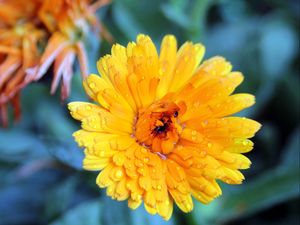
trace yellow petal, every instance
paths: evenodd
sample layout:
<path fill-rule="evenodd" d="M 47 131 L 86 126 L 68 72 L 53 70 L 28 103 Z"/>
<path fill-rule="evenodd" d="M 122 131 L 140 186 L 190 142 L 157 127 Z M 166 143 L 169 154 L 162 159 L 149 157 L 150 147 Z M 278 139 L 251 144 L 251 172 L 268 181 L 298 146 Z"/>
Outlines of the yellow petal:
<path fill-rule="evenodd" d="M 205 49 L 203 45 L 201 44 L 197 44 L 193 45 L 192 43 L 188 42 L 186 42 L 179 50 L 177 54 L 177 61 L 176 65 L 174 69 L 173 76 L 169 89 L 170 92 L 176 91 L 184 85 L 194 74 L 196 68 L 202 59 L 204 55 Z"/>

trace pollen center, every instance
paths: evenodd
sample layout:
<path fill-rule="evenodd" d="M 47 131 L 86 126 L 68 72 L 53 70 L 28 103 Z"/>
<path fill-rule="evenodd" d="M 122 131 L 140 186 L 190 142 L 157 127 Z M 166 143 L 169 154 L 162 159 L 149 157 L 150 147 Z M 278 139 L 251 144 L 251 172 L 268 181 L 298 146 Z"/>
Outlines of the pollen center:
<path fill-rule="evenodd" d="M 156 102 L 147 108 L 140 110 L 138 118 L 135 127 L 135 136 L 139 144 L 149 148 L 151 152 L 159 154 L 163 158 L 174 149 L 174 147 L 177 143 L 182 129 L 178 121 L 178 116 L 180 112 L 180 107 L 176 104 L 172 102 Z"/>

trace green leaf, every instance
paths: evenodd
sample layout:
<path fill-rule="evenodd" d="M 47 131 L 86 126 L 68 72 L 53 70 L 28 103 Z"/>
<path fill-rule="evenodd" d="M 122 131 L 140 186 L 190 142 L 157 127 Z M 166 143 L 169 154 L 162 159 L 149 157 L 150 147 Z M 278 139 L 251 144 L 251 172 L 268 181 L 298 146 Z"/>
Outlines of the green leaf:
<path fill-rule="evenodd" d="M 48 155 L 44 146 L 41 140 L 32 134 L 22 130 L 15 128 L 8 130 L 0 129 L 0 160 L 3 160 L 12 162 L 16 162 L 30 159 L 34 159 L 42 157 Z"/>
<path fill-rule="evenodd" d="M 100 200 L 93 200 L 81 204 L 71 209 L 67 212 L 63 216 L 52 223 L 49 225 L 102 225 L 101 218 L 102 204 L 98 201 Z"/>
<path fill-rule="evenodd" d="M 261 57 L 265 72 L 265 74 L 271 77 L 275 78 L 281 75 L 284 75 L 286 69 L 289 65 L 297 52 L 298 52 L 297 47 L 297 36 L 292 28 L 288 23 L 283 20 L 279 20 L 279 18 L 274 16 L 274 17 L 270 18 L 270 22 L 265 24 L 262 35 L 261 39 L 260 44 Z"/>
<path fill-rule="evenodd" d="M 61 175 L 57 171 L 53 170 L 44 170 L 40 171 L 37 171 L 33 174 L 29 176 L 25 177 L 18 177 L 18 171 L 12 171 L 8 174 L 11 178 L 9 183 L 5 186 L 0 188 L 0 225 L 30 224 L 34 224 L 41 219 L 41 210 L 44 205 L 45 197 L 50 187 L 55 185 L 61 179 Z"/>
<path fill-rule="evenodd" d="M 135 40 L 137 34 L 142 33 L 150 35 L 154 42 L 165 34 L 174 32 L 172 24 L 167 20 L 163 14 L 159 9 L 161 2 L 160 0 L 144 1 L 118 0 L 113 2 L 112 7 L 112 16 L 116 25 L 119 29 L 124 34 L 127 39 L 131 41 Z M 127 44 L 127 41 L 121 40 L 120 44 Z"/>
<path fill-rule="evenodd" d="M 288 140 L 288 143 L 285 149 L 283 150 L 282 155 L 282 163 L 280 164 L 280 168 L 284 169 L 292 167 L 298 167 L 299 169 L 299 158 L 300 140 L 300 128 L 298 127 L 291 136 Z"/>
<path fill-rule="evenodd" d="M 181 7 L 179 8 L 175 6 L 177 5 L 173 5 L 169 3 L 166 3 L 161 5 L 161 9 L 164 14 L 169 20 L 185 29 L 187 29 L 190 27 L 191 21 L 190 19 L 185 13 Z"/>
<path fill-rule="evenodd" d="M 128 8 L 126 4 L 122 4 L 121 2 L 115 2 L 113 6 L 113 15 L 114 19 L 118 26 L 123 32 L 129 40 L 135 40 L 136 35 L 140 33 L 146 33 L 146 30 L 144 29 L 142 24 L 140 24 L 138 20 L 134 18 L 134 16 Z"/>
<path fill-rule="evenodd" d="M 68 179 L 63 181 L 62 183 L 58 184 L 48 191 L 45 203 L 46 205 L 45 212 L 45 216 L 47 219 L 51 219 L 59 215 L 65 211 L 67 210 L 67 209 L 70 205 L 71 201 L 74 196 L 77 181 L 76 177 L 69 177 Z"/>
<path fill-rule="evenodd" d="M 74 168 L 75 169 L 82 170 L 82 163 L 84 156 L 82 149 L 79 148 L 75 142 L 73 143 L 66 143 L 52 139 L 46 140 L 47 144 L 47 149 L 51 155 L 59 161 L 65 164 Z"/>
<path fill-rule="evenodd" d="M 113 200 L 104 193 L 103 194 L 104 196 L 102 200 L 105 209 L 102 213 L 103 221 L 104 224 L 123 225 L 131 225 L 130 216 L 129 218 L 130 212 L 130 210 L 127 205 L 127 202 L 123 201 L 121 202 L 114 200 Z"/>

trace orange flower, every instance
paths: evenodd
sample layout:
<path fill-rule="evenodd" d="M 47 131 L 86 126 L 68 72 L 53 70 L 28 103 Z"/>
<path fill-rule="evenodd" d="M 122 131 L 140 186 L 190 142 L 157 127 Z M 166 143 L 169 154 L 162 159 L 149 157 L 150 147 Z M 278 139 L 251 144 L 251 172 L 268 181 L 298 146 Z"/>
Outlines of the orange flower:
<path fill-rule="evenodd" d="M 15 118 L 19 119 L 20 115 L 19 90 L 27 84 L 24 82 L 26 71 L 26 69 L 36 65 L 38 63 L 40 55 L 37 45 L 38 41 L 45 35 L 44 31 L 38 29 L 32 21 L 34 18 L 36 9 L 40 6 L 40 1 L 31 1 L 27 2 L 19 0 L 12 1 L 8 1 L 0 2 L 0 21 L 3 21 L 0 25 L 0 112 L 0 121 L 5 127 L 7 124 L 7 104 L 11 102 L 15 111 Z M 21 17 L 23 21 L 19 21 Z"/>
<path fill-rule="evenodd" d="M 53 78 L 51 89 L 52 95 L 56 90 L 61 79 L 62 81 L 62 89 L 61 93 L 62 99 L 67 98 L 70 92 L 70 84 L 73 73 L 73 65 L 77 56 L 80 65 L 81 73 L 84 78 L 88 72 L 86 52 L 83 41 L 89 30 L 91 25 L 95 27 L 95 31 L 100 26 L 95 14 L 96 10 L 109 2 L 108 0 L 99 0 L 93 3 L 89 0 L 32 0 L 28 1 L 18 0 L 0 1 L 0 112 L 0 122 L 7 126 L 7 103 L 12 101 L 17 119 L 20 115 L 19 98 L 19 91 L 29 83 L 40 79 L 48 70 L 50 66 L 54 63 Z M 45 49 L 40 48 L 38 43 L 46 43 Z"/>
<path fill-rule="evenodd" d="M 62 100 L 69 96 L 70 88 L 70 84 L 73 73 L 72 69 L 76 56 L 78 57 L 82 76 L 87 77 L 88 69 L 86 52 L 83 41 L 84 36 L 89 32 L 89 22 L 96 20 L 94 9 L 89 5 L 90 1 L 88 0 L 76 0 L 72 1 L 68 0 L 45 0 L 43 5 L 39 13 L 40 18 L 52 34 L 49 40 L 37 70 L 32 73 L 34 80 L 39 80 L 46 72 L 51 64 L 54 62 L 54 77 L 52 82 L 51 91 L 52 95 L 56 90 L 60 79 L 62 79 Z"/>
<path fill-rule="evenodd" d="M 230 184 L 240 184 L 245 177 L 239 170 L 249 168 L 251 161 L 242 154 L 250 151 L 254 144 L 249 140 L 262 126 L 254 120 L 229 116 L 254 104 L 254 96 L 247 94 L 232 94 L 234 90 L 244 79 L 241 73 L 231 71 L 232 67 L 223 57 L 214 57 L 199 64 L 204 54 L 204 45 L 187 42 L 177 50 L 177 43 L 174 36 L 168 35 L 163 38 L 159 55 L 150 37 L 143 35 L 138 35 L 136 43 L 132 42 L 125 47 L 117 44 L 112 47 L 111 54 L 100 59 L 97 65 L 102 77 L 93 74 L 83 81 L 83 85 L 88 95 L 97 103 L 73 102 L 69 104 L 71 115 L 82 122 L 82 129 L 74 133 L 75 139 L 84 150 L 85 156 L 83 167 L 88 170 L 101 170 L 96 181 L 100 188 L 107 188 L 107 195 L 120 201 L 128 199 L 128 206 L 135 209 L 143 202 L 146 210 L 152 214 L 158 214 L 167 220 L 171 217 L 174 201 L 183 212 L 190 212 L 193 208 L 192 196 L 201 202 L 207 204 L 222 193 L 217 180 Z"/>

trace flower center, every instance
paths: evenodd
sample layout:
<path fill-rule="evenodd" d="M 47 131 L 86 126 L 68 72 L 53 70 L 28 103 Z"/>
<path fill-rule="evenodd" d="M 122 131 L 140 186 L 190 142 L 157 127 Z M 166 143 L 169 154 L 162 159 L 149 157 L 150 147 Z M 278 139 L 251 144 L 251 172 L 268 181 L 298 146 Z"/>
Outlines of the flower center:
<path fill-rule="evenodd" d="M 166 158 L 166 155 L 172 151 L 177 143 L 179 139 L 179 134 L 181 133 L 182 129 L 178 121 L 178 116 L 182 111 L 180 107 L 176 104 L 172 102 L 155 102 L 147 108 L 140 110 L 138 118 L 135 127 L 135 136 L 139 144 L 149 148 L 151 152 L 156 153 L 162 158 Z"/>

